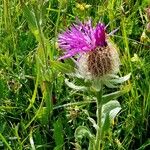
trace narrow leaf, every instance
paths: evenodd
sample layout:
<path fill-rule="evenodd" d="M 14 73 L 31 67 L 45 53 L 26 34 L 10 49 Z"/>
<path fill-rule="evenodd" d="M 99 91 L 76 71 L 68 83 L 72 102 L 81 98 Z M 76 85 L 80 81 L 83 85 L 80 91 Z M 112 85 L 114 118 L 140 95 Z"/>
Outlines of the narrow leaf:
<path fill-rule="evenodd" d="M 32 8 L 28 6 L 24 5 L 23 6 L 23 11 L 28 23 L 29 23 L 29 27 L 30 26 L 32 30 L 36 30 L 37 28 L 36 20 L 35 15 Z"/>
<path fill-rule="evenodd" d="M 109 94 L 103 95 L 102 100 L 103 105 L 104 104 L 111 100 L 115 99 L 121 96 L 130 91 L 131 87 L 132 86 L 125 86 L 124 89 L 123 89 L 119 91 L 114 92 Z"/>
<path fill-rule="evenodd" d="M 6 140 L 4 136 L 0 133 L 0 138 L 5 144 L 9 150 L 13 150 L 12 149 L 9 144 Z"/>
<path fill-rule="evenodd" d="M 54 138 L 56 146 L 55 147 L 56 150 L 62 150 L 62 145 L 63 147 L 64 141 L 63 128 L 61 119 L 58 119 L 54 124 Z"/>
<path fill-rule="evenodd" d="M 38 85 L 39 79 L 39 74 L 38 72 L 37 77 L 34 90 L 32 97 L 30 101 L 30 103 L 27 109 L 26 110 L 26 111 L 30 111 L 29 110 L 33 105 L 34 104 L 37 92 Z"/>
<path fill-rule="evenodd" d="M 92 123 L 93 127 L 97 130 L 98 129 L 98 125 L 97 125 L 95 120 L 93 118 L 89 117 L 88 116 L 88 120 Z"/>
<path fill-rule="evenodd" d="M 116 79 L 112 79 L 111 82 L 117 84 L 118 83 L 122 83 L 128 80 L 129 80 L 129 79 L 131 75 L 131 73 L 129 73 L 129 74 L 123 77 L 122 77 Z"/>
<path fill-rule="evenodd" d="M 54 69 L 63 73 L 69 73 L 73 72 L 74 68 L 70 65 L 65 63 L 62 63 L 58 61 L 51 61 L 50 63 L 51 65 Z"/>
<path fill-rule="evenodd" d="M 36 150 L 34 143 L 33 137 L 32 134 L 32 128 L 29 135 L 29 139 L 32 150 Z"/>
<path fill-rule="evenodd" d="M 84 86 L 78 86 L 73 83 L 68 81 L 68 79 L 65 79 L 65 83 L 71 88 L 78 91 L 84 91 L 88 89 Z"/>

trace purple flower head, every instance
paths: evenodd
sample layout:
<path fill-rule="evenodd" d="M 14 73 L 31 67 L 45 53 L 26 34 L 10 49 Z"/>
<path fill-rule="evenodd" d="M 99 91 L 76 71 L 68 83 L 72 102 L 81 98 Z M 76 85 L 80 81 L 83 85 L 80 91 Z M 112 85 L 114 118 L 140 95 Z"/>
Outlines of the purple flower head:
<path fill-rule="evenodd" d="M 106 38 L 105 35 L 105 28 L 103 24 L 99 23 L 98 23 L 95 30 L 95 38 L 96 40 L 95 45 L 98 46 L 106 46 L 107 44 L 105 38 Z"/>
<path fill-rule="evenodd" d="M 77 23 L 79 24 L 74 24 L 65 32 L 59 35 L 58 39 L 59 47 L 64 50 L 66 51 L 64 56 L 58 59 L 63 59 L 74 56 L 77 54 L 85 53 L 95 49 L 97 47 L 102 47 L 107 45 L 106 40 L 105 31 L 105 27 L 102 23 L 98 23 L 95 28 L 94 26 L 93 28 L 91 20 L 88 21 L 84 23 L 80 22 Z"/>

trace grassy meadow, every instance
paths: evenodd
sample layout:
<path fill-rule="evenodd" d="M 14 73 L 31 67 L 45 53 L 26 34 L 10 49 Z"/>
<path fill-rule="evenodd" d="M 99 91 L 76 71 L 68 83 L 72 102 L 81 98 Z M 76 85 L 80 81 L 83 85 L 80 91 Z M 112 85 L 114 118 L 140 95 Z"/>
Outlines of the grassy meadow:
<path fill-rule="evenodd" d="M 107 34 L 112 31 L 118 29 L 110 38 L 118 47 L 121 63 L 119 75 L 122 76 L 132 73 L 130 79 L 115 89 L 105 88 L 104 94 L 112 93 L 116 91 L 122 91 L 122 94 L 116 98 L 121 105 L 121 110 L 117 116 L 113 121 L 108 131 L 103 140 L 104 150 L 150 150 L 150 4 L 149 0 L 57 0 L 1 0 L 0 3 L 0 150 L 80 150 L 76 142 L 74 133 L 77 127 L 83 125 L 87 127 L 95 134 L 95 131 L 87 116 L 89 116 L 96 120 L 96 105 L 91 91 L 81 91 L 76 88 L 72 89 L 65 82 L 66 80 L 82 86 L 85 85 L 84 81 L 67 75 L 74 71 L 74 63 L 69 59 L 58 61 L 58 58 L 63 55 L 63 51 L 59 49 L 57 41 L 59 34 L 73 23 L 75 23 L 77 18 L 82 21 L 91 18 L 94 24 L 100 21 L 108 25 L 107 30 Z M 89 141 L 88 138 L 84 137 L 81 144 L 82 150 L 87 150 Z"/>

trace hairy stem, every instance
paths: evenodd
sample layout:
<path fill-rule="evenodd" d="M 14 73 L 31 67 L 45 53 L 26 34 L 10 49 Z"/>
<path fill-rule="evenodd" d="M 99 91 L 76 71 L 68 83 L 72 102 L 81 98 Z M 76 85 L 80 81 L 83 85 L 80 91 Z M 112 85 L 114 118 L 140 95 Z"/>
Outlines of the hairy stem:
<path fill-rule="evenodd" d="M 101 126 L 101 122 L 102 110 L 102 87 L 101 89 L 97 94 L 97 125 L 98 127 L 96 135 L 96 141 L 95 148 L 96 150 L 100 150 L 100 147 L 102 139 L 101 135 L 102 131 L 100 130 L 102 130 Z"/>

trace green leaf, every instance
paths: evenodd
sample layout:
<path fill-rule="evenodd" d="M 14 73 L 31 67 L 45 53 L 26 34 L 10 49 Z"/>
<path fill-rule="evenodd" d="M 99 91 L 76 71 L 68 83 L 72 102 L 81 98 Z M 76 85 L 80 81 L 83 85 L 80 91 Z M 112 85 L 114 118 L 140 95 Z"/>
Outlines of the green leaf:
<path fill-rule="evenodd" d="M 110 126 L 109 114 L 106 114 L 105 117 L 102 118 L 102 136 L 103 138 L 104 133 L 108 131 Z"/>
<path fill-rule="evenodd" d="M 119 112 L 121 109 L 120 103 L 116 100 L 113 100 L 108 102 L 102 106 L 102 134 L 103 136 L 104 132 L 108 131 L 111 123 L 116 116 Z"/>
<path fill-rule="evenodd" d="M 110 101 L 111 100 L 115 99 L 121 96 L 130 91 L 131 87 L 132 86 L 129 85 L 125 86 L 122 90 L 114 92 L 109 94 L 103 95 L 102 100 L 102 104 L 104 104 Z"/>
<path fill-rule="evenodd" d="M 28 111 L 29 111 L 31 107 L 33 107 L 36 97 L 38 85 L 39 83 L 39 71 L 38 71 L 35 85 L 34 91 L 32 97 L 30 101 L 30 103 L 27 109 L 25 110 Z"/>
<path fill-rule="evenodd" d="M 122 83 L 128 80 L 129 80 L 129 79 L 131 75 L 131 73 L 129 73 L 129 74 L 123 77 L 120 77 L 115 79 L 111 79 L 110 82 L 117 84 L 118 83 Z"/>
<path fill-rule="evenodd" d="M 41 145 L 42 145 L 48 141 L 46 141 L 46 138 L 43 138 L 43 136 L 42 136 L 41 128 L 40 127 L 38 127 L 35 129 L 35 132 L 34 132 L 34 138 L 35 140 L 34 140 L 36 144 L 36 147 L 38 150 L 43 150 L 43 149 Z M 41 146 L 41 147 L 40 146 Z"/>
<path fill-rule="evenodd" d="M 107 80 L 106 78 L 104 81 L 103 81 L 106 86 L 110 88 L 116 88 L 119 86 L 116 84 L 120 84 L 126 81 L 130 78 L 131 74 L 130 72 L 129 74 L 123 77 L 120 77 L 116 75 L 110 75 L 110 78 L 112 78 Z M 98 83 L 98 82 L 97 81 L 97 83 Z"/>
<path fill-rule="evenodd" d="M 31 123 L 36 119 L 43 106 L 44 100 L 44 99 L 43 97 L 40 105 L 37 111 L 36 110 L 34 117 L 30 120 L 32 121 L 29 121 L 27 125 L 25 125 L 24 129 L 25 127 L 25 129 L 29 127 L 30 127 Z"/>
<path fill-rule="evenodd" d="M 95 120 L 93 118 L 89 117 L 88 116 L 88 120 L 92 123 L 93 127 L 97 130 L 98 129 L 98 125 L 97 125 Z"/>
<path fill-rule="evenodd" d="M 63 128 L 61 119 L 58 119 L 54 124 L 54 137 L 55 143 L 56 145 L 54 149 L 57 150 L 62 150 L 62 149 L 64 142 Z"/>
<path fill-rule="evenodd" d="M 55 147 L 54 150 L 62 150 L 62 145 L 59 145 Z"/>
<path fill-rule="evenodd" d="M 5 144 L 9 150 L 13 150 L 12 149 L 7 141 L 4 136 L 0 133 L 0 138 Z"/>
<path fill-rule="evenodd" d="M 70 73 L 74 71 L 74 69 L 71 65 L 57 61 L 50 61 L 51 66 L 56 70 L 63 73 Z"/>
<path fill-rule="evenodd" d="M 92 135 L 90 131 L 87 127 L 83 126 L 79 126 L 75 131 L 75 137 L 76 141 L 80 143 L 83 137 L 87 137 L 89 140 L 90 141 L 94 142 L 95 138 L 94 135 Z"/>
<path fill-rule="evenodd" d="M 119 107 L 120 108 L 121 108 L 120 103 L 116 100 L 112 100 L 108 102 L 102 106 L 102 112 L 104 115 L 108 113 L 110 113 L 110 111 L 112 111 L 114 109 Z"/>
<path fill-rule="evenodd" d="M 73 83 L 68 81 L 68 79 L 65 79 L 65 83 L 71 88 L 78 91 L 84 91 L 88 89 L 84 86 L 78 86 Z"/>
<path fill-rule="evenodd" d="M 37 25 L 35 15 L 33 10 L 32 7 L 31 7 L 24 5 L 23 6 L 23 11 L 27 21 L 29 25 L 33 32 L 34 31 L 37 29 Z"/>
<path fill-rule="evenodd" d="M 80 147 L 79 143 L 71 143 L 75 146 L 75 150 L 82 150 L 81 145 Z"/>
<path fill-rule="evenodd" d="M 83 126 L 79 126 L 75 131 L 75 138 L 78 144 L 78 147 L 80 147 L 79 142 L 80 144 L 83 137 L 87 137 L 89 140 L 89 145 L 88 150 L 93 150 L 95 146 L 95 139 L 94 135 L 92 135 L 90 131 L 87 127 Z"/>
<path fill-rule="evenodd" d="M 46 106 L 46 111 L 45 109 L 46 112 L 44 113 L 48 114 L 44 117 L 46 119 L 47 117 L 47 122 L 51 117 L 51 116 L 53 109 L 52 93 L 53 86 L 52 83 L 48 82 L 45 81 L 45 82 L 41 84 L 41 88 L 43 92 L 42 91 L 44 98 L 44 99 Z"/>
<path fill-rule="evenodd" d="M 41 17 L 40 13 L 41 12 L 36 9 L 38 9 L 37 7 L 39 6 L 33 5 L 35 6 L 28 5 L 28 6 L 24 4 L 23 5 L 23 9 L 24 15 L 28 23 L 30 29 L 34 35 L 36 37 L 37 41 L 42 43 L 41 38 L 43 35 L 42 30 L 39 28 L 41 28 L 41 24 L 42 20 L 40 19 L 43 19 L 38 17 Z"/>
<path fill-rule="evenodd" d="M 46 107 L 42 107 L 39 112 L 37 116 L 37 117 L 40 121 L 42 125 L 46 125 L 48 122 L 47 109 Z"/>
<path fill-rule="evenodd" d="M 29 139 L 31 147 L 32 150 L 36 150 L 33 137 L 32 134 L 32 128 L 29 135 Z"/>
<path fill-rule="evenodd" d="M 123 89 L 119 91 L 114 92 L 109 94 L 106 94 L 102 96 L 102 104 L 104 104 L 110 101 L 111 100 L 115 99 L 121 96 L 130 91 L 131 87 L 132 86 L 125 86 L 124 89 Z M 86 101 L 82 101 L 78 102 L 70 103 L 65 104 L 54 107 L 53 109 L 59 109 L 60 108 L 73 106 L 76 105 L 74 106 L 79 105 L 87 105 L 91 103 L 95 103 L 96 102 L 94 98 L 93 100 Z"/>
<path fill-rule="evenodd" d="M 95 148 L 95 142 L 93 141 L 89 141 L 89 145 L 88 150 L 94 150 Z"/>
<path fill-rule="evenodd" d="M 150 145 L 150 139 L 149 139 L 141 146 L 139 146 L 141 147 L 136 150 L 145 150 L 147 146 L 147 149 Z"/>
<path fill-rule="evenodd" d="M 117 115 L 121 109 L 121 105 L 120 107 L 117 107 L 110 111 L 109 116 L 110 121 L 114 121 L 113 120 Z"/>

